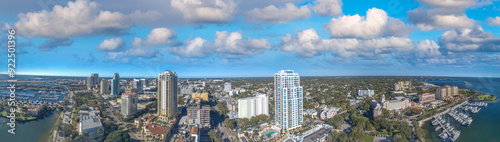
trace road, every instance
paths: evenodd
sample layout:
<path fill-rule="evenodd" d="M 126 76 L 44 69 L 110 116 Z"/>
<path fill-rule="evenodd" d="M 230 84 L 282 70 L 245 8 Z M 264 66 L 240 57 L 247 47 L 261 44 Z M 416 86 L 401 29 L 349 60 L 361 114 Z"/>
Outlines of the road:
<path fill-rule="evenodd" d="M 214 128 L 217 127 L 222 136 L 221 137 L 225 142 L 227 141 L 231 141 L 231 137 L 232 138 L 235 136 L 231 134 L 224 125 L 223 122 L 223 120 L 220 115 L 214 115 L 216 116 L 211 116 L 211 118 L 214 123 L 211 125 L 214 125 Z M 219 113 L 218 107 L 214 106 L 213 106 L 216 111 L 216 113 Z M 218 124 L 222 124 L 219 128 Z"/>
<path fill-rule="evenodd" d="M 68 103 L 65 109 L 65 111 L 62 115 L 63 120 L 62 124 L 64 128 L 65 125 L 71 125 L 72 121 L 71 117 L 72 117 L 73 98 L 73 93 L 70 89 L 69 91 L 69 87 L 65 86 L 68 90 L 68 94 L 67 99 L 68 99 Z M 55 139 L 56 142 L 61 142 L 65 141 L 66 134 L 61 130 L 58 130 L 60 131 L 55 133 L 57 133 Z"/>

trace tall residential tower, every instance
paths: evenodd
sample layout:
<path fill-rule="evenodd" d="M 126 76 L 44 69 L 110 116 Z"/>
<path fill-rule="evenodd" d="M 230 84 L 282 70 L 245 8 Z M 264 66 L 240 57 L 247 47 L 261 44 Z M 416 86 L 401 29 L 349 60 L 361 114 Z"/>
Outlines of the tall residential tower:
<path fill-rule="evenodd" d="M 118 73 L 114 73 L 113 77 L 111 81 L 111 96 L 115 96 L 119 95 L 120 83 L 119 75 Z"/>
<path fill-rule="evenodd" d="M 158 91 L 157 93 L 158 101 L 158 111 L 157 113 L 159 120 L 163 121 L 167 121 L 169 117 L 170 118 L 175 118 L 177 115 L 177 95 L 178 91 L 177 84 L 177 74 L 168 70 L 165 71 L 159 74 L 158 79 L 157 87 Z"/>
<path fill-rule="evenodd" d="M 99 85 L 99 78 L 97 73 L 92 73 L 91 76 L 88 76 L 87 81 L 87 89 L 90 90 L 94 89 L 95 88 Z"/>
<path fill-rule="evenodd" d="M 280 125 L 283 129 L 287 130 L 296 128 L 301 126 L 303 122 L 303 99 L 302 101 L 303 95 L 303 89 L 300 85 L 300 79 L 299 75 L 292 70 L 282 70 L 275 74 L 274 78 L 275 92 L 275 122 Z"/>

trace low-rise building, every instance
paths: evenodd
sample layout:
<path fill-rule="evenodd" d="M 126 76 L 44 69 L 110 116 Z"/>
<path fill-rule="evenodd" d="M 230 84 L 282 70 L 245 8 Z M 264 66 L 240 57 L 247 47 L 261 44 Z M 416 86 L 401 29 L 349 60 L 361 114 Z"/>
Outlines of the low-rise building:
<path fill-rule="evenodd" d="M 411 104 L 408 98 L 404 98 L 402 99 L 395 99 L 383 102 L 383 108 L 384 108 L 390 111 L 395 110 L 401 110 L 406 108 L 410 106 L 411 106 Z"/>
<path fill-rule="evenodd" d="M 358 90 L 358 96 L 361 97 L 372 97 L 374 94 L 374 90 L 373 90 L 367 89 L 369 90 Z"/>
<path fill-rule="evenodd" d="M 339 107 L 333 107 L 324 109 L 323 110 L 320 115 L 320 118 L 324 120 L 329 119 L 336 115 L 338 112 L 339 111 L 343 109 Z"/>
<path fill-rule="evenodd" d="M 155 117 L 156 119 L 156 114 L 149 113 L 145 115 L 136 119 L 135 119 L 134 123 L 138 129 L 139 128 L 140 128 L 141 125 L 148 123 L 152 123 L 152 121 Z"/>
<path fill-rule="evenodd" d="M 85 133 L 88 133 L 88 136 L 91 138 L 100 138 L 102 135 L 104 131 L 104 129 L 101 122 L 101 118 L 100 117 L 96 111 L 99 111 L 90 106 L 88 111 L 87 109 L 87 113 L 89 114 L 85 114 L 81 113 L 80 116 L 79 130 L 79 134 L 82 135 Z M 101 132 L 99 133 L 98 134 L 99 128 Z"/>
<path fill-rule="evenodd" d="M 154 139 L 162 141 L 166 141 L 164 140 L 168 137 L 168 133 L 170 129 L 171 128 L 167 126 L 162 124 L 151 123 L 147 123 L 143 127 L 142 126 L 144 135 L 148 137 L 148 136 Z"/>
<path fill-rule="evenodd" d="M 193 93 L 192 92 L 191 97 L 196 99 L 196 98 L 204 101 L 208 101 L 208 93 Z"/>

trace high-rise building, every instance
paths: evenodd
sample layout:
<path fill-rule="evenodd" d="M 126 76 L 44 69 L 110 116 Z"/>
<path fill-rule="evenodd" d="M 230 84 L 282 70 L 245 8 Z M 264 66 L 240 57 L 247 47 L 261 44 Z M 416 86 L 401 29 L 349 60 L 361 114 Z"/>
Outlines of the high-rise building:
<path fill-rule="evenodd" d="M 148 82 L 148 80 L 144 79 L 139 79 L 141 80 L 141 84 L 143 87 L 144 88 L 149 87 Z"/>
<path fill-rule="evenodd" d="M 143 87 L 142 83 L 140 79 L 134 79 L 133 82 L 132 88 L 139 90 L 138 91 L 138 92 L 142 92 L 143 91 Z"/>
<path fill-rule="evenodd" d="M 208 106 L 204 106 L 200 108 L 199 106 L 191 106 L 187 108 L 187 112 L 186 123 L 189 125 L 197 125 L 201 127 L 199 128 L 210 128 L 210 107 Z"/>
<path fill-rule="evenodd" d="M 282 70 L 277 73 L 276 72 L 274 76 L 275 92 L 275 122 L 280 125 L 284 129 L 291 129 L 296 128 L 301 126 L 303 122 L 303 99 L 302 101 L 303 95 L 303 89 L 300 85 L 300 79 L 299 75 L 292 70 Z"/>
<path fill-rule="evenodd" d="M 158 106 L 158 112 L 157 113 L 159 120 L 163 121 L 167 121 L 169 117 L 170 118 L 175 118 L 177 115 L 177 95 L 178 91 L 177 84 L 177 74 L 168 70 L 165 71 L 159 74 L 158 79 L 157 88 Z"/>
<path fill-rule="evenodd" d="M 114 96 L 115 96 L 119 95 L 120 91 L 119 92 L 120 86 L 120 82 L 119 75 L 118 73 L 114 73 L 113 77 L 111 81 L 111 95 Z"/>
<path fill-rule="evenodd" d="M 249 118 L 249 119 L 254 116 L 256 116 L 262 114 L 269 115 L 269 108 L 268 110 L 269 104 L 268 97 L 264 94 L 259 94 L 255 97 L 251 97 L 240 99 L 238 101 L 238 117 L 241 118 Z"/>
<path fill-rule="evenodd" d="M 224 91 L 231 91 L 232 87 L 231 89 L 231 83 L 230 82 L 226 82 L 225 84 L 224 82 Z"/>
<path fill-rule="evenodd" d="M 456 95 L 458 95 L 458 87 L 456 86 L 452 86 L 446 85 L 443 87 L 437 88 L 436 91 L 436 99 L 441 99 L 439 100 L 446 99 L 448 97 L 452 97 Z"/>
<path fill-rule="evenodd" d="M 127 94 L 129 93 L 123 93 L 121 97 L 121 112 L 127 117 L 137 112 L 137 108 L 138 98 L 137 93 L 133 93 Z"/>
<path fill-rule="evenodd" d="M 90 90 L 94 89 L 95 88 L 99 85 L 99 80 L 98 80 L 99 78 L 97 73 L 92 73 L 90 77 L 89 75 L 87 78 L 87 89 Z"/>
<path fill-rule="evenodd" d="M 100 94 L 109 94 L 110 92 L 110 85 L 108 80 L 106 79 L 102 79 L 100 85 L 101 83 L 100 88 Z"/>

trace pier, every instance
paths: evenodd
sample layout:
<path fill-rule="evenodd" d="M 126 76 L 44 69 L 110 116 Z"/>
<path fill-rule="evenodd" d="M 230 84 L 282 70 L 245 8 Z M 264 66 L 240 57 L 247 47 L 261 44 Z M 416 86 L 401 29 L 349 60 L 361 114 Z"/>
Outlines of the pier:
<path fill-rule="evenodd" d="M 447 109 L 444 111 L 436 114 L 431 117 L 426 118 L 419 121 L 420 128 L 421 127 L 423 126 L 421 125 L 425 124 L 423 123 L 437 117 L 445 114 L 449 112 L 451 110 L 449 109 Z M 467 100 L 457 105 L 452 107 L 453 110 L 467 103 L 469 101 Z"/>

